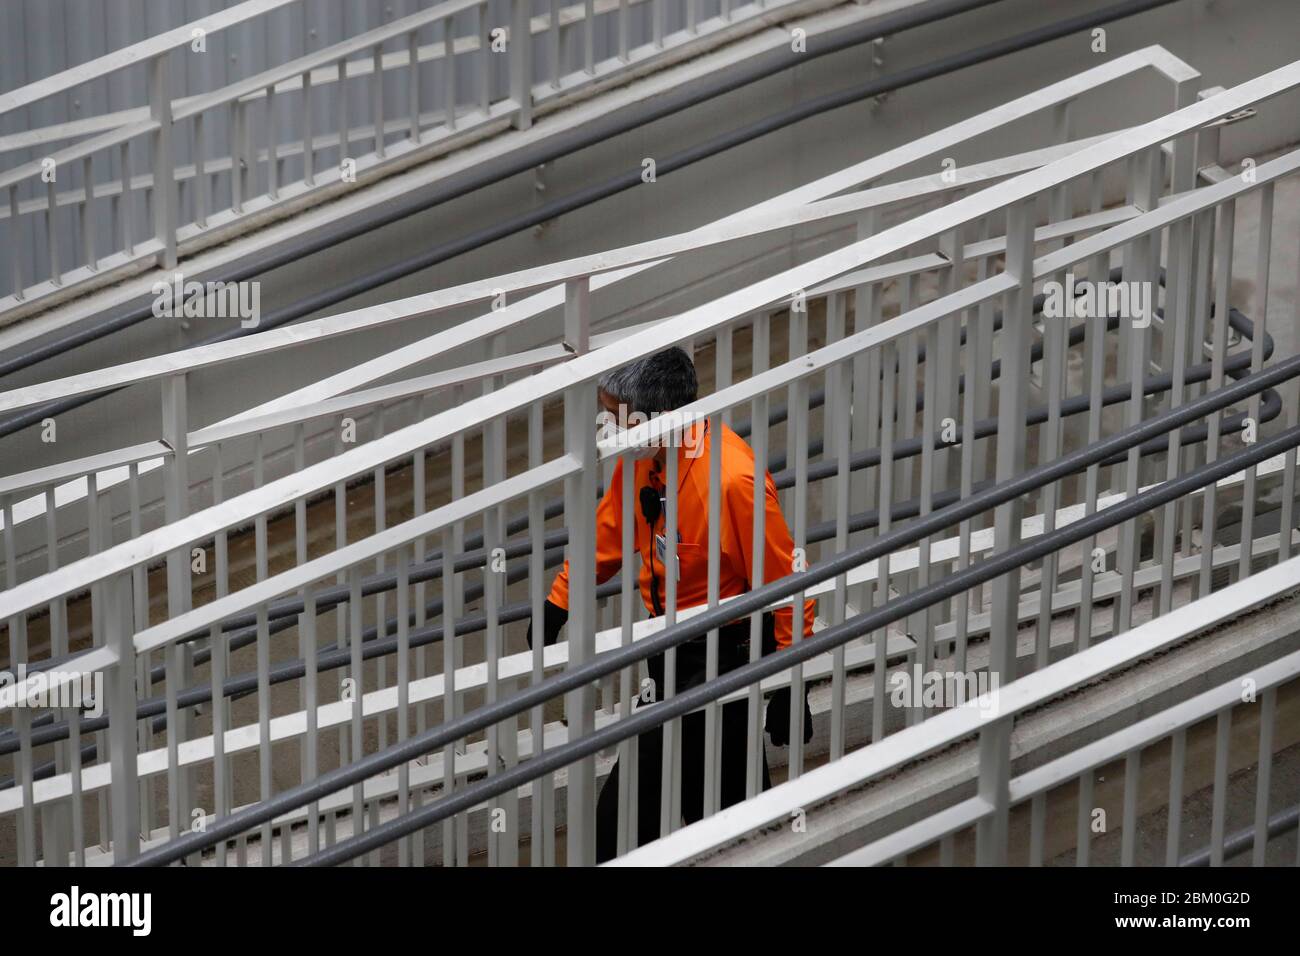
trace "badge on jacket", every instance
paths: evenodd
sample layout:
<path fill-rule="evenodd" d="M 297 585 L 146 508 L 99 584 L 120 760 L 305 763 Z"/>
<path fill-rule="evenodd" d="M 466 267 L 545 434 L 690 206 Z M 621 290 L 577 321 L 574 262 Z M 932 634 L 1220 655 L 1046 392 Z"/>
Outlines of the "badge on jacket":
<path fill-rule="evenodd" d="M 665 568 L 667 567 L 666 558 L 666 536 L 659 534 L 655 534 L 655 541 L 656 552 L 660 562 Z M 677 558 L 677 573 L 676 580 L 680 580 L 680 554 L 674 556 Z M 678 532 L 678 543 L 681 544 L 681 536 Z"/>

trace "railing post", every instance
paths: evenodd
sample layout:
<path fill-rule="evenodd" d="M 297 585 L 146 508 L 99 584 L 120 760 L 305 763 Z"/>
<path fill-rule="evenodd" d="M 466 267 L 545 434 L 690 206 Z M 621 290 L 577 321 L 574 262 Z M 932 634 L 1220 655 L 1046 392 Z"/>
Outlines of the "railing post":
<path fill-rule="evenodd" d="M 589 349 L 590 323 L 590 278 L 585 276 L 566 282 L 565 295 L 564 332 L 563 347 L 576 355 L 585 354 Z"/>
<path fill-rule="evenodd" d="M 166 377 L 162 383 L 162 439 L 171 449 L 164 471 L 164 505 L 166 523 L 171 524 L 184 518 L 188 511 L 188 439 L 187 376 L 183 373 Z M 168 703 L 167 746 L 172 766 L 177 766 L 179 744 L 190 736 L 192 722 L 187 709 L 175 708 L 176 691 L 191 684 L 193 653 L 192 644 L 174 644 L 164 649 Z M 189 557 L 185 550 L 178 549 L 166 555 L 167 600 L 168 616 L 174 618 L 190 610 L 191 596 Z M 192 808 L 192 770 L 180 770 L 178 774 L 179 785 L 173 790 L 169 788 L 169 830 L 173 839 L 178 836 L 183 821 L 189 821 Z"/>
<path fill-rule="evenodd" d="M 530 128 L 532 124 L 532 49 L 530 24 L 531 18 L 531 0 L 511 0 L 511 24 L 509 40 L 509 67 L 511 94 L 517 107 L 511 123 L 514 127 L 521 130 Z"/>
<path fill-rule="evenodd" d="M 991 806 L 991 812 L 979 820 L 976 827 L 976 863 L 980 866 L 1006 866 L 1009 813 L 1010 742 L 1013 719 L 1008 715 L 989 723 L 979 734 L 978 795 Z"/>
<path fill-rule="evenodd" d="M 174 268 L 177 262 L 176 236 L 177 226 L 177 213 L 174 174 L 173 126 L 167 53 L 162 53 L 149 61 L 149 98 L 151 119 L 160 124 L 153 136 L 152 164 L 154 224 L 156 237 L 162 246 L 159 256 L 159 265 L 165 269 Z"/>
<path fill-rule="evenodd" d="M 1018 280 L 1018 287 L 1007 293 L 1004 306 L 1003 339 L 998 405 L 998 425 L 996 445 L 996 482 L 1003 483 L 1023 472 L 1025 459 L 1025 420 L 1027 408 L 1029 350 L 1032 330 L 1033 282 L 1034 202 L 1023 199 L 1007 209 L 1007 247 L 1005 272 Z M 989 671 L 1001 684 L 1015 679 L 1020 572 L 1015 569 L 993 581 Z M 1018 499 L 996 507 L 994 515 L 995 550 L 1005 552 L 1019 541 L 1023 501 Z"/>
<path fill-rule="evenodd" d="M 139 786 L 137 760 L 137 716 L 136 658 L 133 641 L 135 629 L 131 574 L 120 574 L 105 583 L 100 592 L 102 596 L 106 643 L 117 654 L 117 662 L 106 674 L 106 710 L 109 721 L 109 740 L 111 775 L 110 795 L 111 799 L 112 845 L 115 864 L 137 857 L 140 851 L 140 833 Z"/>
<path fill-rule="evenodd" d="M 584 382 L 567 388 L 564 399 L 565 452 L 581 462 L 580 470 L 565 479 L 565 521 L 569 529 L 567 556 L 569 564 L 569 615 L 567 630 L 570 668 L 593 658 L 596 617 L 595 588 L 595 536 L 596 484 L 598 469 L 595 440 L 596 397 L 594 384 Z M 595 861 L 595 757 L 588 757 L 569 768 L 567 795 L 567 856 L 569 865 L 592 865 Z M 592 684 L 567 694 L 565 707 L 570 741 L 594 732 L 595 694 Z M 572 332 L 578 341 L 586 341 L 589 321 L 585 280 L 570 284 L 566 292 L 566 341 Z"/>

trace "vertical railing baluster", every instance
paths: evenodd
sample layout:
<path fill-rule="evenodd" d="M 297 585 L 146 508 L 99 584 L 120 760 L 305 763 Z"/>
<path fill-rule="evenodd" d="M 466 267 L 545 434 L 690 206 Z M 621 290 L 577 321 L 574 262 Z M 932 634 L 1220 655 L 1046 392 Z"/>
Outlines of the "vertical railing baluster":
<path fill-rule="evenodd" d="M 24 284 L 21 260 L 22 245 L 19 240 L 20 228 L 18 190 L 18 184 L 8 186 L 9 221 L 7 237 L 9 241 L 11 252 L 10 258 L 11 292 L 17 301 L 22 301 L 24 297 Z"/>
<path fill-rule="evenodd" d="M 276 101 L 275 84 L 270 84 L 266 89 L 266 138 L 267 160 L 268 194 L 271 199 L 278 199 L 279 183 L 278 130 L 276 124 Z"/>
<path fill-rule="evenodd" d="M 347 60 L 344 56 L 337 63 L 336 102 L 336 124 L 338 132 L 338 164 L 342 174 L 344 166 L 348 159 L 349 139 L 347 97 Z"/>
<path fill-rule="evenodd" d="M 621 505 L 620 524 L 621 538 L 620 547 L 623 558 L 620 574 L 620 647 L 632 645 L 635 606 L 638 599 L 639 556 L 636 549 L 636 513 L 634 509 L 636 464 L 634 459 L 624 456 L 619 463 Z M 638 788 L 639 784 L 639 750 L 637 738 L 633 737 L 619 744 L 618 763 L 618 814 L 616 852 L 619 856 L 640 844 Z M 637 668 L 627 666 L 619 674 L 619 720 L 626 720 L 631 716 L 633 699 L 640 690 L 633 686 Z"/>
<path fill-rule="evenodd" d="M 372 50 L 371 99 L 371 107 L 373 126 L 373 145 L 376 156 L 381 158 L 385 157 L 385 115 L 383 54 L 382 45 L 376 45 Z"/>
<path fill-rule="evenodd" d="M 1017 287 L 1005 296 L 996 444 L 996 480 L 1001 484 L 1024 471 L 1026 438 L 1024 424 L 1027 413 L 1028 369 L 1033 303 L 1034 204 L 1029 200 L 1013 204 L 1007 211 L 1007 248 L 1005 272 L 1019 281 Z M 1020 569 L 1015 569 L 996 579 L 992 586 L 989 675 L 1001 684 L 1015 679 L 1017 658 L 1016 639 L 1020 593 Z M 1018 499 L 996 507 L 994 518 L 996 551 L 1005 551 L 1020 541 L 1022 502 Z"/>
<path fill-rule="evenodd" d="M 707 572 L 706 599 L 710 607 L 717 606 L 720 595 L 719 585 L 721 564 L 721 508 L 722 476 L 721 467 L 723 442 L 721 417 L 715 413 L 707 419 L 705 437 L 709 444 L 707 516 Z M 715 813 L 721 804 L 721 763 L 722 759 L 721 708 L 716 699 L 705 706 L 705 750 L 703 812 L 707 816 Z M 715 680 L 719 673 L 719 630 L 712 629 L 706 633 L 706 657 L 705 680 Z M 689 454 L 698 454 L 702 426 L 693 425 L 695 438 L 689 441 L 683 436 Z"/>
<path fill-rule="evenodd" d="M 484 3 L 478 6 L 479 56 L 478 60 L 479 80 L 478 88 L 479 108 L 485 120 L 490 115 L 492 99 L 493 54 L 491 48 L 491 29 L 488 14 L 488 5 Z"/>
<path fill-rule="evenodd" d="M 111 770 L 110 794 L 112 809 L 112 841 L 115 863 L 122 863 L 138 856 L 140 850 L 139 803 L 140 787 L 137 764 L 136 727 L 137 696 L 134 642 L 135 626 L 132 598 L 132 582 L 129 574 L 119 574 L 106 582 L 100 592 L 102 603 L 101 611 L 105 626 L 106 645 L 116 654 L 116 663 L 106 670 L 110 750 L 109 759 Z"/>
<path fill-rule="evenodd" d="M 1186 754 L 1186 731 L 1184 727 L 1172 733 L 1167 811 L 1167 825 L 1165 865 L 1171 868 L 1177 866 L 1180 859 L 1180 846 L 1184 781 Z"/>
<path fill-rule="evenodd" d="M 1231 292 L 1235 219 L 1235 201 L 1229 200 L 1218 207 L 1215 231 L 1216 235 L 1214 288 L 1215 296 L 1209 390 L 1214 391 L 1223 386 Z M 1211 594 L 1217 510 L 1217 483 L 1210 483 L 1202 491 L 1202 557 L 1198 581 L 1198 595 L 1202 597 Z M 1208 417 L 1205 456 L 1206 463 L 1211 464 L 1219 458 L 1218 447 L 1221 436 L 1223 412 L 1215 412 Z"/>
<path fill-rule="evenodd" d="M 594 657 L 595 612 L 596 480 L 598 469 L 594 425 L 596 417 L 595 390 L 590 383 L 581 382 L 569 388 L 564 395 L 565 451 L 581 465 L 577 472 L 565 478 L 565 521 L 570 531 L 566 553 L 569 563 L 569 616 L 567 627 L 570 667 L 578 666 Z M 568 802 L 567 859 L 570 867 L 595 863 L 595 761 L 590 756 L 569 767 L 567 795 Z M 579 355 L 586 350 L 590 328 L 590 302 L 589 281 L 586 277 L 566 283 L 565 340 Z M 571 742 L 594 731 L 595 689 L 588 685 L 566 695 L 565 709 Z"/>
<path fill-rule="evenodd" d="M 878 508 L 877 535 L 882 536 L 889 532 L 892 524 L 893 489 L 894 483 L 895 382 L 898 352 L 893 339 L 887 339 L 881 349 L 881 413 Z M 888 628 L 883 628 L 873 633 L 872 742 L 880 741 L 885 733 L 885 716 Z M 877 560 L 877 580 L 868 609 L 889 600 L 890 555 L 882 555 Z"/>
<path fill-rule="evenodd" d="M 1130 390 L 1125 425 L 1132 427 L 1143 419 L 1144 385 L 1148 368 L 1149 344 L 1154 315 L 1154 297 L 1149 295 L 1144 315 L 1120 316 L 1122 358 L 1128 359 L 1127 382 Z M 1121 578 L 1114 634 L 1124 633 L 1131 627 L 1136 591 L 1132 584 L 1140 559 L 1136 521 L 1130 520 L 1120 526 L 1117 565 Z M 1157 232 L 1139 238 L 1125 247 L 1123 279 L 1129 288 L 1135 288 L 1135 283 L 1144 283 L 1147 289 L 1155 289 L 1154 279 L 1159 263 L 1161 235 Z M 1135 155 L 1132 170 L 1133 205 L 1144 211 L 1157 208 L 1162 182 L 1162 152 L 1158 146 Z M 1123 470 L 1125 498 L 1130 499 L 1137 495 L 1144 465 L 1138 446 L 1129 449 Z"/>
<path fill-rule="evenodd" d="M 306 70 L 302 75 L 303 102 L 302 109 L 302 130 L 304 183 L 308 186 L 315 186 L 314 105 L 312 74 L 312 70 Z"/>
<path fill-rule="evenodd" d="M 532 81 L 531 0 L 511 0 L 511 25 L 509 37 L 509 67 L 511 96 L 514 102 L 513 126 L 521 130 L 530 128 L 532 124 Z"/>
<path fill-rule="evenodd" d="M 1121 866 L 1132 867 L 1135 862 L 1137 839 L 1137 813 L 1140 779 L 1140 750 L 1136 749 L 1126 753 L 1123 793 L 1121 834 Z"/>
<path fill-rule="evenodd" d="M 455 41 L 454 18 L 448 17 L 444 22 L 444 69 L 443 73 L 445 84 L 444 121 L 448 130 L 456 130 L 457 87 L 455 69 Z"/>
<path fill-rule="evenodd" d="M 97 225 L 97 219 L 94 208 L 94 179 L 93 156 L 86 156 L 83 160 L 84 201 L 82 205 L 82 246 L 83 264 L 91 271 L 97 271 L 98 265 L 95 249 L 95 233 Z"/>
<path fill-rule="evenodd" d="M 418 144 L 420 140 L 420 87 L 418 31 L 412 31 L 407 35 L 408 71 L 407 75 L 408 83 L 408 96 L 409 122 L 408 139 L 413 144 Z"/>
<path fill-rule="evenodd" d="M 978 821 L 976 828 L 976 861 L 978 866 L 1001 866 L 1007 863 L 1009 806 L 1010 749 L 1013 721 L 1011 717 L 1002 717 L 991 721 L 980 731 L 978 741 L 978 777 L 977 788 L 979 797 L 989 804 L 989 812 Z"/>
<path fill-rule="evenodd" d="M 1211 821 L 1211 867 L 1221 867 L 1224 862 L 1225 825 L 1230 742 L 1231 738 L 1232 708 L 1226 707 L 1218 712 L 1216 722 L 1215 744 L 1213 765 L 1214 769 Z"/>
<path fill-rule="evenodd" d="M 1260 201 L 1253 323 L 1250 370 L 1253 375 L 1262 369 L 1269 293 L 1274 201 L 1274 188 L 1272 183 L 1267 183 L 1260 189 Z M 1258 464 L 1245 470 L 1242 495 L 1241 526 L 1238 572 L 1239 580 L 1250 576 L 1255 532 L 1256 497 Z M 1255 392 L 1247 402 L 1247 414 L 1251 428 L 1257 435 L 1260 429 L 1261 393 Z"/>
<path fill-rule="evenodd" d="M 1269 832 L 1269 807 L 1274 749 L 1274 726 L 1277 707 L 1277 687 L 1268 687 L 1262 692 L 1261 705 L 1259 714 L 1258 751 L 1256 766 L 1256 793 L 1254 823 L 1254 840 L 1252 850 L 1252 866 L 1259 867 L 1265 866 Z"/>
<path fill-rule="evenodd" d="M 194 154 L 194 186 L 196 223 L 199 228 L 206 228 L 211 204 L 210 185 L 206 171 L 207 138 L 206 133 L 206 114 L 201 112 L 193 117 Z M 305 160 L 310 165 L 310 159 L 305 149 Z"/>
<path fill-rule="evenodd" d="M 765 582 L 766 509 L 757 503 L 766 501 L 769 416 L 769 396 L 765 392 L 751 399 L 751 421 L 749 441 L 754 454 L 753 499 L 755 503 L 751 543 L 752 563 L 750 574 L 751 589 L 759 587 Z M 765 751 L 762 717 L 763 695 L 760 683 L 750 684 L 747 705 L 746 798 L 753 798 L 763 787 L 762 771 Z M 761 310 L 754 318 L 751 328 L 751 372 L 755 375 L 767 370 L 770 362 L 771 315 Z M 757 661 L 762 655 L 763 613 L 756 612 L 750 616 L 750 662 Z"/>
<path fill-rule="evenodd" d="M 119 203 L 119 217 L 122 233 L 121 242 L 124 252 L 129 256 L 134 253 L 135 238 L 134 227 L 134 212 L 132 207 L 134 199 L 131 183 L 130 152 L 128 143 L 121 143 L 120 148 L 120 166 L 122 171 L 121 188 Z"/>
<path fill-rule="evenodd" d="M 159 266 L 165 269 L 175 268 L 177 260 L 177 208 L 175 184 L 172 108 L 170 92 L 170 75 L 168 54 L 164 52 L 151 59 L 148 64 L 149 100 L 151 120 L 160 126 L 153 134 L 152 162 L 154 226 L 155 236 L 163 248 L 159 254 Z"/>
<path fill-rule="evenodd" d="M 630 29 L 629 0 L 618 0 L 618 54 L 620 61 L 626 64 L 629 60 L 630 41 L 629 36 Z"/>
<path fill-rule="evenodd" d="M 174 839 L 180 834 L 183 822 L 188 827 L 192 803 L 191 774 L 179 768 L 179 745 L 189 736 L 191 721 L 188 710 L 178 707 L 177 696 L 180 688 L 189 686 L 191 651 L 189 645 L 171 644 L 165 651 L 166 672 L 169 836 Z M 163 439 L 171 449 L 165 464 L 165 520 L 170 524 L 181 520 L 188 512 L 188 413 L 187 378 L 184 372 L 167 377 L 162 384 L 162 405 Z M 175 549 L 166 555 L 167 613 L 173 618 L 189 610 L 191 602 L 189 555 L 186 549 Z"/>
<path fill-rule="evenodd" d="M 594 75 L 595 69 L 594 49 L 595 13 L 595 5 L 594 0 L 585 0 L 584 17 L 584 69 L 588 76 Z"/>
<path fill-rule="evenodd" d="M 60 263 L 57 222 L 57 185 L 54 179 L 50 179 L 46 184 L 46 246 L 49 269 L 48 276 L 50 283 L 57 287 L 62 285 L 62 271 Z"/>

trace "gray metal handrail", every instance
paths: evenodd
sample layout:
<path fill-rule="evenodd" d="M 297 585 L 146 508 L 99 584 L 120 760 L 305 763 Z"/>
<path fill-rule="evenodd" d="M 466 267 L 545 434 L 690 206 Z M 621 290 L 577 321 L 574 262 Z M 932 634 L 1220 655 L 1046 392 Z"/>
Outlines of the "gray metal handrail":
<path fill-rule="evenodd" d="M 1218 460 L 1032 541 L 1027 541 L 919 590 L 828 628 L 791 646 L 634 712 L 631 716 L 465 787 L 438 800 L 292 864 L 297 865 L 338 865 L 598 752 L 647 731 L 816 656 L 835 649 L 937 603 L 1177 499 L 1194 490 L 1300 446 L 1300 426 L 1295 426 L 1250 448 Z M 708 621 L 703 613 L 677 626 L 686 629 L 669 640 L 669 630 L 636 645 L 638 661 L 718 628 L 740 609 L 723 603 Z M 524 690 L 509 706 L 455 726 L 447 724 L 428 736 L 426 752 L 541 703 Z M 600 661 L 621 654 L 612 650 L 592 660 L 589 674 L 580 667 L 553 678 L 552 697 L 579 686 L 578 672 L 592 681 L 637 661 Z M 129 865 L 149 866 L 175 861 L 197 848 L 184 837 L 143 854 Z M 385 766 L 368 767 L 369 772 L 346 781 L 321 776 L 322 787 L 310 790 L 317 797 L 417 756 L 404 750 L 402 760 L 383 753 Z M 267 810 L 255 807 L 245 811 L 249 827 Z M 787 587 L 785 597 L 804 589 L 804 581 Z M 829 563 L 842 573 L 845 565 L 838 559 Z M 297 807 L 312 802 L 296 793 Z M 204 847 L 213 845 L 205 833 L 199 843 Z M 350 771 L 371 758 L 367 757 L 349 766 Z"/>
<path fill-rule="evenodd" d="M 290 789 L 273 798 L 217 820 L 201 833 L 189 834 L 146 852 L 127 865 L 158 865 L 174 861 L 366 779 L 689 641 L 852 569 L 1130 449 L 1272 385 L 1300 376 L 1299 355 L 1115 434 L 929 514 L 794 575 L 771 582 L 670 626 L 636 643 L 600 654 L 501 700 Z M 400 831 L 390 823 L 324 852 L 322 862 L 341 862 L 559 768 L 842 644 L 1037 558 L 1300 444 L 1298 427 L 1093 514 L 1031 542 L 1027 542 L 949 576 L 926 589 L 896 599 L 702 685 L 683 692 L 600 731 L 554 749 L 421 809 L 403 820 Z"/>
<path fill-rule="evenodd" d="M 396 636 L 377 642 L 378 634 L 395 635 L 398 621 L 393 618 L 365 628 L 361 635 L 364 661 L 397 652 Z M 228 634 L 227 649 L 233 652 L 257 640 L 257 613 L 247 612 L 224 621 L 221 629 Z M 295 626 L 306 604 L 301 597 L 289 597 L 269 605 L 266 612 L 271 635 Z M 481 532 L 469 536 L 452 563 L 456 573 L 483 567 L 487 559 Z M 408 584 L 442 579 L 442 552 L 436 549 L 407 569 Z M 32 745 L 66 739 L 68 725 L 48 715 L 33 721 Z M 316 592 L 312 601 L 318 615 L 350 600 L 352 588 L 341 585 Z M 398 588 L 396 571 L 368 576 L 361 581 L 361 596 L 368 597 Z M 546 569 L 562 563 L 568 530 L 558 529 L 545 535 Z M 1281 411 L 1281 398 L 1272 387 L 1265 387 L 1257 420 L 1260 425 L 1274 420 Z M 223 695 L 234 699 L 256 689 L 256 674 L 229 676 L 223 687 Z M 272 685 L 303 677 L 303 659 L 282 661 L 269 673 Z M 444 630 L 440 624 L 412 630 L 408 646 L 415 648 L 441 642 Z M 784 452 L 775 452 L 768 461 L 777 490 L 795 485 L 794 472 L 778 470 L 785 465 Z M 1242 350 L 1226 358 L 1223 374 L 1239 380 L 1251 366 L 1251 352 Z M 532 611 L 528 601 L 500 607 L 496 617 L 500 625 L 529 619 Z M 190 706 L 211 701 L 213 690 L 209 687 L 187 687 L 176 694 L 179 706 Z M 920 437 L 896 442 L 892 450 L 895 462 L 922 455 L 924 440 Z M 317 656 L 317 673 L 348 666 L 351 658 L 343 649 Z M 852 472 L 880 465 L 880 448 L 854 453 L 848 468 Z M 486 626 L 486 614 L 459 618 L 453 631 L 457 637 L 479 632 Z M 1147 377 L 1143 391 L 1148 396 L 1168 391 L 1173 386 L 1169 372 Z M 1251 342 L 1255 325 L 1235 308 L 1230 310 L 1228 324 Z M 835 538 L 835 521 L 809 527 L 805 540 L 810 544 Z M 157 717 L 165 712 L 165 698 L 153 698 L 139 702 L 137 714 L 140 718 Z M 830 478 L 838 472 L 838 462 L 832 459 L 808 468 L 809 482 Z M 1180 429 L 1179 439 L 1183 447 L 1205 441 L 1209 429 L 1203 425 Z M 870 511 L 849 516 L 850 531 L 876 527 L 880 515 Z M 918 515 L 919 501 L 898 502 L 891 510 L 892 523 Z M 1130 401 L 1131 394 L 1124 385 L 1103 389 L 1102 406 Z M 1061 402 L 1062 417 L 1088 411 L 1087 397 L 1081 396 Z M 1185 385 L 1210 379 L 1211 362 L 1187 368 Z M 506 559 L 523 557 L 532 548 L 529 541 L 505 541 L 504 552 Z M 971 426 L 976 439 L 996 435 L 996 419 L 984 419 Z M 1245 410 L 1221 422 L 1221 434 L 1242 429 L 1249 414 Z M 0 757 L 18 749 L 15 731 L 0 731 Z M 1168 446 L 1153 438 L 1140 446 L 1143 457 L 1164 453 Z M 618 594 L 622 583 L 617 577 L 597 587 L 598 598 Z M 67 657 L 53 657 L 29 666 L 29 672 L 53 669 L 66 661 Z M 1030 408 L 1025 425 L 1041 424 L 1047 416 L 1047 405 Z M 526 529 L 529 515 L 523 514 L 506 521 L 507 535 Z M 79 722 L 83 733 L 108 727 L 106 716 Z M 548 518 L 563 514 L 563 498 L 548 502 L 543 515 Z M 443 614 L 443 601 L 437 597 L 425 606 L 425 618 Z M 482 584 L 467 586 L 463 600 L 472 602 L 484 596 Z M 942 508 L 958 498 L 957 491 L 937 494 L 933 504 Z M 1265 331 L 1262 358 L 1267 362 L 1274 352 L 1274 339 Z M 150 683 L 165 680 L 166 666 L 158 663 L 149 674 Z M 768 427 L 786 420 L 786 407 L 770 411 Z M 508 584 L 527 578 L 526 567 L 506 573 Z M 194 664 L 207 662 L 211 647 L 196 650 Z M 809 408 L 819 407 L 824 399 L 823 392 L 810 393 Z M 37 780 L 53 771 L 53 762 L 35 769 Z M 84 758 L 94 757 L 98 748 L 93 743 L 82 748 Z M 201 630 L 180 641 L 208 638 L 208 631 Z M 739 423 L 734 430 L 743 437 L 749 433 L 748 423 Z M 1031 361 L 1042 355 L 1042 342 L 1031 348 Z M 809 455 L 821 451 L 821 441 L 809 442 Z M 1116 267 L 1110 274 L 1111 282 L 1122 278 L 1122 268 Z M 1043 294 L 1035 297 L 1034 312 L 1041 312 Z M 155 733 L 166 727 L 162 717 L 154 725 Z M 999 377 L 999 363 L 995 362 L 990 377 Z M 918 391 L 917 408 L 923 407 L 923 394 Z M 924 361 L 926 351 L 920 348 L 917 361 Z M 415 624 L 415 611 L 410 612 L 408 623 Z M 1000 326 L 1001 316 L 996 314 L 993 327 Z M 1117 464 L 1117 457 L 1102 464 Z M 0 779 L 0 791 L 8 784 Z"/>

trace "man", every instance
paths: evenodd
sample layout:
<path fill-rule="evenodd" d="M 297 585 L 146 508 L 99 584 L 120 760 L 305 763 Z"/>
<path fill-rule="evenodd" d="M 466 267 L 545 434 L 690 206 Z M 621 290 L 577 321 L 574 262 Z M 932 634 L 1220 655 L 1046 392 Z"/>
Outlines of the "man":
<path fill-rule="evenodd" d="M 754 462 L 752 449 L 731 429 L 722 425 L 720 436 L 711 435 L 707 421 L 690 425 L 679 446 L 670 450 L 678 456 L 678 566 L 677 599 L 679 609 L 707 603 L 709 466 L 711 443 L 722 440 L 719 596 L 724 599 L 750 590 L 753 565 Z M 663 614 L 665 597 L 666 447 L 621 455 L 596 513 L 596 581 L 604 582 L 622 569 L 623 466 L 632 460 L 636 493 L 634 543 L 640 557 L 639 585 L 645 606 L 653 617 Z M 694 402 L 698 383 L 691 358 L 676 346 L 604 375 L 597 386 L 605 421 L 644 420 Z M 742 699 L 723 706 L 721 724 L 721 806 L 727 807 L 746 798 L 747 705 Z M 638 843 L 643 844 L 660 836 L 661 729 L 638 737 Z M 701 711 L 682 719 L 681 796 L 682 817 L 687 824 L 703 817 L 705 716 Z M 770 474 L 766 478 L 763 560 L 765 583 L 791 574 L 793 545 Z M 616 856 L 619 768 L 616 764 L 600 792 L 597 809 L 597 862 Z M 749 661 L 750 620 L 744 618 L 718 630 L 719 674 Z M 706 680 L 707 635 L 677 647 L 675 688 L 679 692 Z M 553 644 L 568 616 L 568 562 L 556 577 L 545 607 L 545 644 Z M 794 610 L 788 606 L 763 615 L 763 654 L 790 645 Z M 777 747 L 788 743 L 790 694 L 787 688 L 774 693 L 766 714 L 766 729 Z M 647 660 L 655 701 L 664 694 L 664 658 L 660 655 Z M 804 634 L 811 636 L 815 601 L 806 601 L 803 620 Z M 804 739 L 811 740 L 811 716 L 805 696 Z M 771 785 L 764 753 L 761 785 Z"/>

